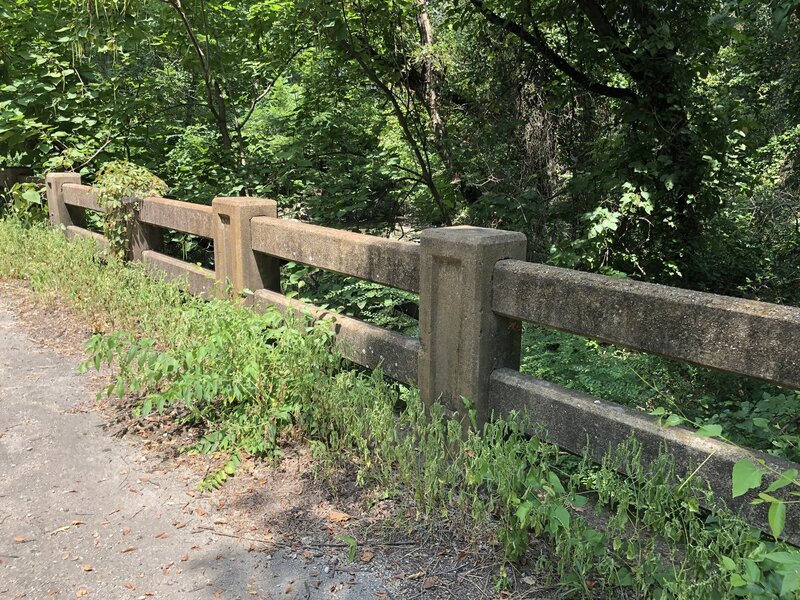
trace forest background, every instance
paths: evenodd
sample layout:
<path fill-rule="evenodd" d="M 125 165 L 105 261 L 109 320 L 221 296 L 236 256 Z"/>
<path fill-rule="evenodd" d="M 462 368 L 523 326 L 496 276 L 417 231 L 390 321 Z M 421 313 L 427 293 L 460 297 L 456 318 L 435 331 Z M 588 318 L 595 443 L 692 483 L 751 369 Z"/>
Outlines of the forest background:
<path fill-rule="evenodd" d="M 37 172 L 75 169 L 90 183 L 103 162 L 123 158 L 147 167 L 169 183 L 173 197 L 208 204 L 214 196 L 249 194 L 277 199 L 283 213 L 326 225 L 379 233 L 450 224 L 468 224 L 517 230 L 528 234 L 530 260 L 775 302 L 800 303 L 800 173 L 794 168 L 800 152 L 800 43 L 797 0 L 764 1 L 522 0 L 349 0 L 320 2 L 316 0 L 2 0 L 0 7 L 0 166 L 30 166 Z"/>

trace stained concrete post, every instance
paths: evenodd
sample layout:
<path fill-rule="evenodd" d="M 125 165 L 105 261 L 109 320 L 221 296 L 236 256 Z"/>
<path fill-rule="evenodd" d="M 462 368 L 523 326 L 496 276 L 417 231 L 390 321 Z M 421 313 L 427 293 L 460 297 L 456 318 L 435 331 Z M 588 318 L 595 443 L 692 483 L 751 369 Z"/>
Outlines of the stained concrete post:
<path fill-rule="evenodd" d="M 162 228 L 142 222 L 138 219 L 138 210 L 133 209 L 133 215 L 128 232 L 129 238 L 129 259 L 137 261 L 142 261 L 144 252 L 149 250 L 160 251 L 162 247 L 164 231 Z M 145 201 L 132 196 L 124 200 L 124 202 L 138 206 L 142 206 L 138 203 Z"/>
<path fill-rule="evenodd" d="M 491 415 L 488 391 L 490 375 L 494 369 L 503 367 L 519 369 L 521 323 L 494 314 L 492 310 L 492 279 L 495 262 L 505 259 L 525 259 L 526 237 L 520 233 L 465 226 L 424 230 L 421 235 L 420 258 L 420 322 L 419 389 L 423 401 L 427 407 L 438 399 L 453 412 L 464 412 L 463 397 L 475 405 L 479 426 Z"/>
<path fill-rule="evenodd" d="M 253 291 L 260 289 L 280 291 L 280 272 L 278 259 L 253 251 L 250 219 L 261 216 L 277 218 L 277 204 L 274 200 L 246 197 L 217 197 L 212 203 L 214 228 L 214 251 L 217 280 L 223 281 L 228 280 L 236 294 L 246 289 Z"/>
<path fill-rule="evenodd" d="M 77 173 L 50 173 L 46 175 L 46 191 L 49 213 L 50 223 L 55 226 L 61 226 L 82 225 L 80 217 L 82 215 L 73 214 L 63 200 L 62 188 L 64 184 L 68 183 L 81 184 L 81 176 Z"/>

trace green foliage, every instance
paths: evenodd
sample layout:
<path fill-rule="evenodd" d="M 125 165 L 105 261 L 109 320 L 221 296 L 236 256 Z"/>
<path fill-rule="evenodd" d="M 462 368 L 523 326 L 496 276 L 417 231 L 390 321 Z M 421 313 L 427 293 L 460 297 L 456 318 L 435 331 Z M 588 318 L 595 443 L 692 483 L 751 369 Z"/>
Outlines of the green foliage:
<path fill-rule="evenodd" d="M 103 210 L 103 232 L 109 243 L 109 249 L 123 259 L 129 256 L 130 249 L 130 228 L 142 198 L 150 196 L 161 196 L 167 193 L 168 187 L 163 181 L 145 168 L 126 161 L 113 161 L 104 164 L 97 174 L 95 180 L 95 186 L 98 191 L 98 203 Z"/>
<path fill-rule="evenodd" d="M 399 331 L 408 335 L 416 335 L 418 328 L 418 295 L 349 277 L 343 277 L 327 271 L 290 262 L 284 266 L 284 293 L 308 303 L 340 313 L 358 318 L 385 328 Z"/>
<path fill-rule="evenodd" d="M 48 219 L 48 209 L 43 186 L 32 183 L 17 183 L 12 186 L 8 193 L 8 197 L 4 212 L 8 215 L 26 225 L 31 225 L 35 223 L 45 223 Z M 0 202 L 2 198 L 0 195 Z"/>
<path fill-rule="evenodd" d="M 0 277 L 27 278 L 43 302 L 49 298 L 87 318 L 110 334 L 91 339 L 92 366 L 113 361 L 120 370 L 109 392 L 135 394 L 142 413 L 172 406 L 179 416 L 201 426 L 205 434 L 195 449 L 222 455 L 222 466 L 201 482 L 203 489 L 219 486 L 251 452 L 274 458 L 282 436 L 303 435 L 310 439 L 321 464 L 349 463 L 354 466 L 359 484 L 378 486 L 386 496 L 405 498 L 416 508 L 416 518 L 434 525 L 445 515 L 453 526 L 483 537 L 494 533 L 510 561 L 525 555 L 531 535 L 547 540 L 551 554 L 544 556 L 564 592 L 587 597 L 628 593 L 655 598 L 796 598 L 798 551 L 785 544 L 769 541 L 726 511 L 705 511 L 699 504 L 709 494 L 663 456 L 645 469 L 634 441 L 610 456 L 598 467 L 570 456 L 528 434 L 537 429 L 526 416 L 513 416 L 488 423 L 482 430 L 448 417 L 438 403 L 426 410 L 416 392 L 386 382 L 380 373 L 340 370 L 338 358 L 330 350 L 330 332 L 324 325 L 309 329 L 301 323 L 288 323 L 273 311 L 260 316 L 234 304 L 187 297 L 175 284 L 151 280 L 139 266 L 102 256 L 93 240 L 67 239 L 58 231 L 0 221 Z M 590 510 L 603 514 L 604 528 L 598 528 Z M 774 511 L 773 522 L 780 526 L 780 509 Z M 352 554 L 355 541 L 343 540 Z M 503 586 L 503 572 L 495 580 Z"/>

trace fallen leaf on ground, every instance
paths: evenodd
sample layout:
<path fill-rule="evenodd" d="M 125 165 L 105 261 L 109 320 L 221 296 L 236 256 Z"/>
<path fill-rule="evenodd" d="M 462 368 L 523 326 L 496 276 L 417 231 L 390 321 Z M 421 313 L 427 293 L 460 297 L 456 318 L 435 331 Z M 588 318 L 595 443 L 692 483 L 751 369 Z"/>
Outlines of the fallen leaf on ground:
<path fill-rule="evenodd" d="M 89 592 L 86 588 L 81 588 L 76 591 L 76 597 L 83 597 L 87 596 Z"/>
<path fill-rule="evenodd" d="M 197 508 L 196 508 L 194 512 L 199 516 L 204 516 L 208 513 L 205 510 L 199 507 Z"/>
<path fill-rule="evenodd" d="M 130 590 L 135 590 L 135 586 L 133 583 L 129 582 L 128 582 L 124 584 L 124 587 Z"/>
<path fill-rule="evenodd" d="M 136 550 L 136 547 L 131 546 L 122 550 L 122 553 L 128 553 Z"/>
<path fill-rule="evenodd" d="M 438 584 L 438 579 L 434 577 L 428 577 L 423 581 L 422 586 L 423 589 L 430 589 L 434 587 Z"/>
<path fill-rule="evenodd" d="M 371 561 L 374 557 L 374 553 L 372 550 L 366 549 L 361 553 L 360 559 L 362 562 L 367 563 Z"/>
<path fill-rule="evenodd" d="M 25 538 L 23 537 L 24 536 L 18 535 L 14 537 L 14 541 L 17 543 L 21 543 L 25 541 Z"/>
<path fill-rule="evenodd" d="M 156 535 L 155 536 L 156 539 L 164 539 L 169 537 L 168 533 L 162 532 Z"/>
<path fill-rule="evenodd" d="M 93 570 L 93 569 L 92 565 L 87 563 L 87 564 L 82 565 L 82 570 L 85 572 L 89 572 Z"/>
<path fill-rule="evenodd" d="M 181 563 L 182 562 L 184 562 L 188 561 L 189 557 L 187 553 L 180 558 Z"/>
<path fill-rule="evenodd" d="M 127 536 L 130 533 L 131 529 L 129 528 L 127 528 L 122 530 L 122 534 L 123 536 Z"/>
<path fill-rule="evenodd" d="M 331 510 L 329 514 L 329 522 L 344 522 L 349 521 L 351 517 L 346 513 L 339 511 L 335 510 Z"/>
<path fill-rule="evenodd" d="M 85 524 L 85 522 L 83 521 L 77 520 L 73 520 L 71 524 L 74 526 L 77 526 Z"/>

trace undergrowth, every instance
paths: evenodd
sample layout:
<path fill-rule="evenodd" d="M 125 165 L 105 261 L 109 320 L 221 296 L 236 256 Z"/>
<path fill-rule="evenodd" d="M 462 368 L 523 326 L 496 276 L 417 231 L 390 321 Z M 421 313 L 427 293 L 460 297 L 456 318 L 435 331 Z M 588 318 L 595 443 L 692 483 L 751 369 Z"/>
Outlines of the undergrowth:
<path fill-rule="evenodd" d="M 520 415 L 492 422 L 477 432 L 473 424 L 450 420 L 437 404 L 426 413 L 416 392 L 387 382 L 380 374 L 343 369 L 327 325 L 287 321 L 272 310 L 260 315 L 232 302 L 199 300 L 183 294 L 176 285 L 150 279 L 141 268 L 99 253 L 92 240 L 67 240 L 57 231 L 0 220 L 0 278 L 26 279 L 41 300 L 55 306 L 69 305 L 75 314 L 92 322 L 97 334 L 89 343 L 90 365 L 114 364 L 118 375 L 108 392 L 135 396 L 139 414 L 179 406 L 181 418 L 199 426 L 205 434 L 194 450 L 225 453 L 224 466 L 202 483 L 206 488 L 220 485 L 247 455 L 278 458 L 282 439 L 308 439 L 321 465 L 354 464 L 359 483 L 411 503 L 419 520 L 434 525 L 443 521 L 483 539 L 495 537 L 510 562 L 527 556 L 541 572 L 552 572 L 565 594 L 588 597 L 609 597 L 629 591 L 643 598 L 797 598 L 800 552 L 782 543 L 770 541 L 728 512 L 702 509 L 700 501 L 711 494 L 691 479 L 676 487 L 675 481 L 686 477 L 665 455 L 644 471 L 634 440 L 599 466 L 566 454 L 528 434 L 533 425 Z M 531 557 L 531 538 L 545 539 L 549 551 Z"/>

